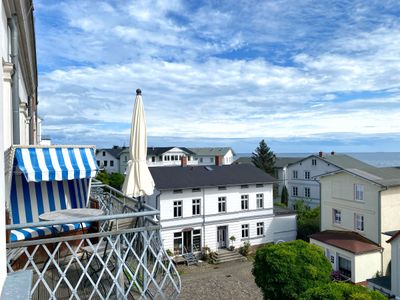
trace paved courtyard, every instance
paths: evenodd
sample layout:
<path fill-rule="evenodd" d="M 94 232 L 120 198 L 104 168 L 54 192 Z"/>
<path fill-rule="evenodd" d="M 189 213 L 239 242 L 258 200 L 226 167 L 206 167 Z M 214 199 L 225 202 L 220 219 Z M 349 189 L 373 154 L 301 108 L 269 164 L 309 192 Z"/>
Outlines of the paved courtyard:
<path fill-rule="evenodd" d="M 252 262 L 247 261 L 243 262 L 230 262 L 218 265 L 214 265 L 203 263 L 199 266 L 180 267 L 182 284 L 182 291 L 179 299 L 183 300 L 212 299 L 262 299 L 262 294 L 260 290 L 255 284 L 253 275 L 251 274 Z"/>

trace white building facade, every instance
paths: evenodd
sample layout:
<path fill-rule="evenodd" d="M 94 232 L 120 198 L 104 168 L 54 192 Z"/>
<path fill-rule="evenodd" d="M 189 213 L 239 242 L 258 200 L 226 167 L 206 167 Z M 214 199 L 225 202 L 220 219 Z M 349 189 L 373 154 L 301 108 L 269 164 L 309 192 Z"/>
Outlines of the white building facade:
<path fill-rule="evenodd" d="M 240 247 L 246 242 L 255 245 L 282 240 L 292 240 L 296 238 L 296 216 L 292 213 L 282 214 L 275 216 L 273 208 L 272 189 L 273 178 L 254 167 L 250 165 L 239 165 L 225 170 L 213 178 L 216 185 L 204 185 L 200 182 L 208 181 L 201 178 L 214 172 L 218 173 L 220 168 L 226 168 L 230 166 L 215 166 L 210 172 L 204 167 L 184 167 L 187 172 L 173 172 L 176 168 L 181 169 L 181 167 L 167 168 L 162 172 L 157 172 L 156 167 L 151 169 L 159 194 L 152 204 L 160 210 L 160 221 L 162 228 L 162 235 L 164 246 L 176 255 L 188 252 L 198 252 L 204 247 L 209 247 L 212 252 L 231 246 Z M 176 181 L 180 182 L 180 177 L 187 178 L 192 175 L 190 169 L 206 169 L 206 172 L 199 172 L 193 176 L 198 180 L 198 185 L 192 184 L 193 187 L 170 188 L 166 185 L 159 182 L 159 178 L 169 173 Z M 228 173 L 240 176 L 241 168 L 248 174 L 252 172 L 258 173 L 255 177 L 258 181 L 244 179 L 239 182 L 227 184 L 215 179 Z"/>
<path fill-rule="evenodd" d="M 233 163 L 235 154 L 232 148 L 228 147 L 204 147 L 202 148 L 190 148 L 188 149 L 194 153 L 193 159 L 197 165 L 212 165 L 216 164 L 216 159 L 221 159 L 219 165 L 228 165 Z"/>
<path fill-rule="evenodd" d="M 5 233 L 6 200 L 9 196 L 10 178 L 8 171 L 12 162 L 4 160 L 10 148 L 14 144 L 21 145 L 34 144 L 38 141 L 37 132 L 37 71 L 33 13 L 33 2 L 26 0 L 3 0 L 0 4 L 0 54 L 1 60 L 0 83 L 0 194 L 0 229 Z M 4 233 L 0 237 L 0 290 L 2 287 L 7 274 L 6 267 L 6 237 Z"/>
<path fill-rule="evenodd" d="M 118 147 L 113 147 L 115 148 L 107 149 L 98 149 L 96 152 L 96 157 L 97 163 L 100 169 L 105 171 L 108 173 L 119 173 L 120 171 L 120 153 L 124 150 Z"/>

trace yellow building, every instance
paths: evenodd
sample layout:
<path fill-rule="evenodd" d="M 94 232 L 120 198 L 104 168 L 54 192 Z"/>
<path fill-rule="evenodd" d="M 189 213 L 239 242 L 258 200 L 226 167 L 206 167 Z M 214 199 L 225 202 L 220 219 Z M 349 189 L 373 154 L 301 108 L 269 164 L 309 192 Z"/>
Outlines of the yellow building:
<path fill-rule="evenodd" d="M 356 283 L 364 282 L 368 279 L 376 276 L 377 272 L 386 275 L 390 270 L 391 246 L 386 242 L 391 237 L 383 233 L 400 228 L 400 219 L 398 215 L 400 208 L 400 170 L 395 168 L 377 168 L 360 162 L 359 168 L 349 169 L 344 169 L 325 174 L 320 177 L 321 187 L 321 232 L 310 236 L 310 243 L 315 244 L 323 248 L 327 257 L 331 261 L 333 269 L 342 277 Z"/>

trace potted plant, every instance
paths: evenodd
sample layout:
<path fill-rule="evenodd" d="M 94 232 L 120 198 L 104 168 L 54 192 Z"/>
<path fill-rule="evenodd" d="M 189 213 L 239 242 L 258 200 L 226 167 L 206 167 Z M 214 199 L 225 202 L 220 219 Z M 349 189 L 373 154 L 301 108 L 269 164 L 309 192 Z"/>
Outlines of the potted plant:
<path fill-rule="evenodd" d="M 231 242 L 230 241 L 230 245 L 229 250 L 233 251 L 235 247 L 233 244 L 236 240 L 235 236 L 232 236 L 229 238 Z"/>

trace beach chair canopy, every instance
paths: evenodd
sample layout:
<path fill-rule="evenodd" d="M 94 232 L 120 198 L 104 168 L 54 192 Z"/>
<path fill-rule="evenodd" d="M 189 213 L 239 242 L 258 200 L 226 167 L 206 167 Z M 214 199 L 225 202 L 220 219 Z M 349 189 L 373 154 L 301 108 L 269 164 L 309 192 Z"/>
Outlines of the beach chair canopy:
<path fill-rule="evenodd" d="M 15 153 L 11 186 L 10 203 L 9 203 L 11 223 L 16 224 L 39 222 L 39 216 L 46 212 L 65 209 L 86 207 L 89 199 L 89 180 L 97 174 L 98 168 L 96 161 L 94 147 L 60 147 L 40 147 L 14 148 Z M 44 236 L 60 232 L 66 232 L 91 225 L 90 224 L 65 224 L 58 226 L 48 226 L 30 227 L 11 231 L 10 240 L 17 241 Z"/>

